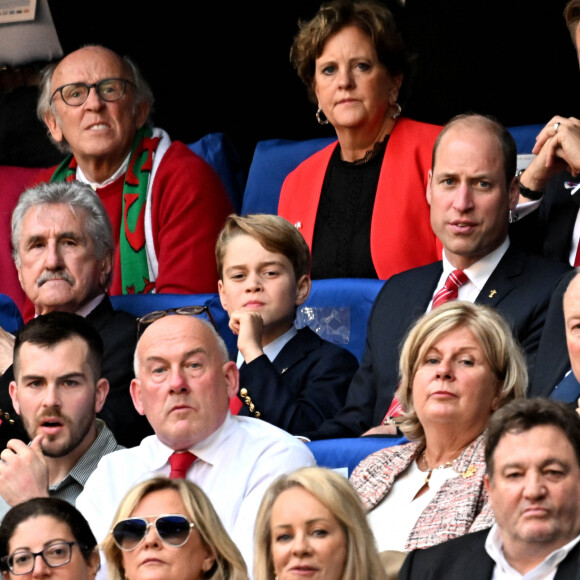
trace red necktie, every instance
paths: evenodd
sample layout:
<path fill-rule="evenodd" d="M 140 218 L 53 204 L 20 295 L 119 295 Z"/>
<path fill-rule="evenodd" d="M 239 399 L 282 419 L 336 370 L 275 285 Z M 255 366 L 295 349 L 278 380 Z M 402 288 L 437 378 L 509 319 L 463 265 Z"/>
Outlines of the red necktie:
<path fill-rule="evenodd" d="M 169 458 L 169 462 L 171 466 L 171 471 L 169 477 L 172 479 L 185 478 L 187 470 L 190 466 L 197 458 L 194 454 L 188 451 L 183 452 L 174 452 Z"/>
<path fill-rule="evenodd" d="M 576 267 L 580 266 L 580 242 L 576 253 L 574 264 L 574 267 Z"/>
<path fill-rule="evenodd" d="M 458 288 L 470 280 L 462 270 L 454 270 L 449 275 L 444 285 L 436 294 L 433 300 L 432 309 L 444 303 L 458 298 Z M 384 422 L 389 418 L 401 416 L 403 412 L 402 406 L 395 396 L 385 416 Z"/>
<path fill-rule="evenodd" d="M 469 280 L 466 274 L 461 270 L 454 270 L 449 275 L 444 285 L 436 294 L 433 299 L 432 308 L 434 308 L 444 303 L 458 298 L 458 289 Z"/>
<path fill-rule="evenodd" d="M 235 396 L 229 399 L 229 408 L 232 415 L 237 415 L 239 412 L 243 405 L 242 401 L 240 400 L 238 396 Z"/>

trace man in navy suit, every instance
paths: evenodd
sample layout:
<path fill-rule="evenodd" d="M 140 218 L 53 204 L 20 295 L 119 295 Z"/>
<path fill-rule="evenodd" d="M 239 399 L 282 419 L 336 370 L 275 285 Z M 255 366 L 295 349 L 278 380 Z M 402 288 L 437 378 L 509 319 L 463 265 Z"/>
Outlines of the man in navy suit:
<path fill-rule="evenodd" d="M 501 580 L 517 578 L 553 578 L 557 580 L 570 580 L 579 578 L 580 533 L 580 417 L 563 403 L 543 398 L 513 400 L 493 414 L 488 427 L 485 455 L 487 474 L 484 481 L 496 521 L 491 528 L 459 537 L 422 550 L 413 550 L 407 555 L 399 574 L 399 580 L 462 580 L 468 577 L 472 580 Z"/>
<path fill-rule="evenodd" d="M 431 308 L 434 296 L 454 270 L 462 270 L 468 279 L 458 290 L 457 298 L 495 307 L 510 323 L 525 352 L 529 371 L 533 375 L 536 352 L 551 294 L 560 277 L 571 267 L 521 250 L 511 244 L 508 235 L 509 213 L 518 204 L 519 182 L 515 176 L 517 155 L 515 142 L 509 132 L 495 120 L 476 114 L 455 116 L 441 132 L 434 146 L 432 168 L 429 172 L 427 197 L 431 210 L 431 225 L 444 247 L 442 261 L 405 271 L 388 279 L 376 299 L 369 318 L 366 345 L 360 367 L 350 385 L 346 404 L 334 418 L 324 422 L 318 430 L 302 434 L 312 439 L 389 434 L 396 432 L 393 425 L 384 423 L 398 384 L 399 348 L 411 323 Z"/>
<path fill-rule="evenodd" d="M 546 318 L 546 321 L 538 350 L 538 367 L 529 392 L 529 396 L 548 396 L 572 404 L 575 409 L 580 393 L 580 383 L 576 377 L 580 377 L 580 275 L 577 270 L 572 270 L 560 281 L 553 294 Z M 554 382 L 544 378 L 547 369 L 553 368 L 547 374 L 556 374 L 560 380 Z M 557 356 L 557 351 L 566 351 L 567 357 Z M 557 368 L 553 369 L 557 362 Z"/>

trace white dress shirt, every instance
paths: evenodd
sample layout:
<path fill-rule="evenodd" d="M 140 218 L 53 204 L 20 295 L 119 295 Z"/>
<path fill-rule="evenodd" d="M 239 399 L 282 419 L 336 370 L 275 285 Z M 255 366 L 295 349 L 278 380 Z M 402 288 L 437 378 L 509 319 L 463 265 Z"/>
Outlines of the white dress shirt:
<path fill-rule="evenodd" d="M 549 554 L 537 567 L 525 574 L 521 574 L 508 563 L 503 552 L 503 545 L 499 528 L 495 523 L 490 530 L 485 543 L 485 549 L 495 563 L 492 580 L 553 580 L 557 571 L 559 564 L 565 559 L 568 554 L 580 540 L 579 535 L 567 544 Z"/>
<path fill-rule="evenodd" d="M 315 459 L 305 444 L 286 432 L 262 420 L 249 417 L 231 416 L 229 412 L 221 427 L 207 439 L 190 449 L 198 458 L 188 470 L 187 477 L 206 492 L 226 529 L 241 552 L 251 573 L 253 565 L 254 526 L 260 502 L 269 484 L 279 475 L 301 467 L 315 465 Z M 87 481 L 84 489 L 77 499 L 76 506 L 87 519 L 98 542 L 102 542 L 110 529 L 115 512 L 121 500 L 129 489 L 137 483 L 158 475 L 170 475 L 168 459 L 173 450 L 161 443 L 156 435 L 145 437 L 139 446 L 114 452 L 104 457 Z M 97 579 L 107 579 L 106 568 L 102 559 Z"/>
<path fill-rule="evenodd" d="M 463 300 L 474 303 L 483 288 L 508 249 L 510 242 L 507 236 L 503 243 L 497 248 L 463 271 L 470 280 L 458 289 L 458 300 Z M 450 264 L 443 249 L 442 263 L 443 267 L 443 271 L 435 290 L 434 295 L 442 288 L 450 273 L 456 268 Z M 428 306 L 427 312 L 431 310 L 432 304 L 432 300 Z"/>

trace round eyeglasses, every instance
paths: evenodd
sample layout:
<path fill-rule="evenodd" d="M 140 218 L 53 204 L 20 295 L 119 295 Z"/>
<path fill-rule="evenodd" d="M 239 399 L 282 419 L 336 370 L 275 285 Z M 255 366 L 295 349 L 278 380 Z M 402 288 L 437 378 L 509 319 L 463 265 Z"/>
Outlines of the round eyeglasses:
<path fill-rule="evenodd" d="M 154 521 L 150 522 L 143 518 L 136 517 L 123 520 L 117 523 L 111 531 L 116 546 L 123 551 L 131 551 L 137 548 L 143 541 L 148 531 L 149 527 L 154 526 L 161 540 L 172 547 L 181 547 L 188 541 L 191 531 L 195 524 L 191 522 L 184 516 L 176 514 L 167 514 L 156 517 Z"/>
<path fill-rule="evenodd" d="M 52 568 L 63 566 L 70 562 L 72 554 L 72 547 L 79 544 L 73 541 L 69 542 L 60 541 L 50 544 L 41 551 L 35 553 L 28 550 L 17 550 L 13 553 L 1 559 L 3 569 L 8 570 L 15 575 L 22 575 L 31 573 L 34 569 L 36 558 L 41 556 L 46 565 Z"/>
<path fill-rule="evenodd" d="M 108 78 L 93 84 L 79 83 L 72 83 L 61 86 L 54 91 L 50 99 L 51 103 L 56 94 L 60 93 L 63 101 L 70 106 L 80 106 L 85 103 L 89 95 L 91 89 L 94 88 L 100 99 L 107 102 L 114 102 L 120 100 L 125 93 L 127 84 L 136 86 L 133 82 L 126 79 L 116 78 Z"/>

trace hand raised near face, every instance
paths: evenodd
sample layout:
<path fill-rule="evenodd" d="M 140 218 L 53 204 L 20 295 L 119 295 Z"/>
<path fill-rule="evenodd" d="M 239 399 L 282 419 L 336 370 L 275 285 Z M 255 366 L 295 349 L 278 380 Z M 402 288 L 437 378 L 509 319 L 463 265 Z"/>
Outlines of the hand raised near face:
<path fill-rule="evenodd" d="M 260 313 L 242 308 L 238 310 L 234 311 L 230 314 L 229 326 L 233 333 L 238 336 L 237 347 L 242 354 L 246 363 L 250 362 L 263 354 L 262 344 L 263 326 L 263 319 Z"/>
<path fill-rule="evenodd" d="M 47 464 L 41 448 L 41 442 L 44 436 L 39 435 L 33 439 L 29 446 L 21 440 L 15 439 L 8 441 L 7 446 L 0 455 L 0 494 L 8 504 L 12 506 L 35 497 L 48 497 L 49 476 Z"/>

